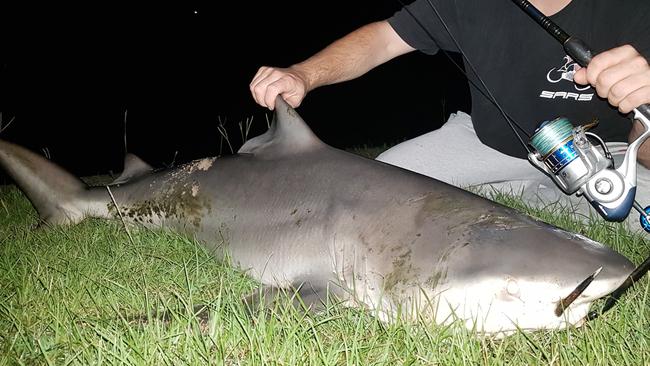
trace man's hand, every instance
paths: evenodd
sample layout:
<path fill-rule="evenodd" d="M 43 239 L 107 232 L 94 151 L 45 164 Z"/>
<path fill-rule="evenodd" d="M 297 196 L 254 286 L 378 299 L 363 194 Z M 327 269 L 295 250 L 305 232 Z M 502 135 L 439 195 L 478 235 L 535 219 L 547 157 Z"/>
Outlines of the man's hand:
<path fill-rule="evenodd" d="M 383 20 L 367 24 L 335 41 L 319 52 L 305 60 L 288 68 L 261 67 L 250 84 L 250 90 L 255 101 L 262 106 L 273 109 L 277 95 L 281 95 L 287 103 L 293 107 L 298 107 L 308 92 L 320 86 L 333 84 L 357 78 L 377 66 L 395 57 L 415 50 L 401 39 L 387 21 Z"/>
<path fill-rule="evenodd" d="M 586 68 L 579 69 L 574 75 L 574 82 L 583 85 L 589 84 L 593 86 L 600 97 L 605 98 L 622 113 L 628 113 L 640 105 L 650 103 L 650 67 L 646 59 L 630 45 L 625 45 L 601 53 L 595 56 Z"/>
<path fill-rule="evenodd" d="M 584 85 L 590 84 L 595 88 L 597 93 L 600 97 L 605 98 L 622 113 L 628 113 L 641 105 L 650 103 L 650 66 L 645 58 L 629 45 L 625 45 L 601 53 L 595 56 L 586 68 L 582 68 L 574 74 L 574 82 Z M 637 162 L 650 170 L 650 145 L 647 141 L 640 146 L 638 151 Z M 643 126 L 637 121 L 633 125 L 628 138 L 629 142 L 634 141 L 644 130 Z"/>
<path fill-rule="evenodd" d="M 278 68 L 263 66 L 257 72 L 250 84 L 249 87 L 253 97 L 258 104 L 273 110 L 277 95 L 281 95 L 286 102 L 294 108 L 298 107 L 304 98 L 307 92 L 307 82 L 295 68 Z"/>

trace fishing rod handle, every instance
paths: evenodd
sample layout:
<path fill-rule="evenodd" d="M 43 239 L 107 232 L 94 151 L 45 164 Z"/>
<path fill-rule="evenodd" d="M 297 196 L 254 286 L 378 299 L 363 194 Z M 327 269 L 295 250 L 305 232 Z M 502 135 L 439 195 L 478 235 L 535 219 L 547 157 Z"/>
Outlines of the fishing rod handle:
<path fill-rule="evenodd" d="M 574 37 L 570 37 L 567 41 L 563 43 L 564 50 L 569 56 L 581 66 L 586 67 L 591 61 L 594 55 L 592 51 L 584 41 L 578 38 Z"/>

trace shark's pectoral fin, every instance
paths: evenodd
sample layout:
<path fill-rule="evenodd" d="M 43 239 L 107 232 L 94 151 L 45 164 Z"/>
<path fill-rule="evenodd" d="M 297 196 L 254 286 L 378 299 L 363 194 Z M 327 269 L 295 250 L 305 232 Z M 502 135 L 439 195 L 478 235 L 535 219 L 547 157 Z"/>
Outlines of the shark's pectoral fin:
<path fill-rule="evenodd" d="M 131 180 L 148 174 L 154 171 L 154 168 L 137 156 L 131 153 L 126 153 L 124 160 L 124 167 L 122 173 L 109 185 L 116 185 L 125 183 Z"/>
<path fill-rule="evenodd" d="M 271 158 L 302 153 L 325 145 L 312 131 L 304 121 L 293 108 L 284 101 L 281 96 L 277 96 L 276 100 L 274 117 L 270 128 L 263 134 L 248 140 L 237 152 L 241 154 L 247 153 L 254 154 L 261 157 Z"/>

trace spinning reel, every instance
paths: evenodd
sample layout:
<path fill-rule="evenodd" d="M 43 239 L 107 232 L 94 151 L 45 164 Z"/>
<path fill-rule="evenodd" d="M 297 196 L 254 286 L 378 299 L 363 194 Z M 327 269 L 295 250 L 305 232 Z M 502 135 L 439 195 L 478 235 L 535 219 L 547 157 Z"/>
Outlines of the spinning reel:
<path fill-rule="evenodd" d="M 543 122 L 529 141 L 534 150 L 528 154 L 528 160 L 537 168 L 550 177 L 563 192 L 568 195 L 576 194 L 584 196 L 587 200 L 606 221 L 622 222 L 629 214 L 633 206 L 641 213 L 640 222 L 645 231 L 650 232 L 650 223 L 648 219 L 649 207 L 644 210 L 635 200 L 636 186 L 636 159 L 639 146 L 650 136 L 650 120 L 639 111 L 635 111 L 635 117 L 646 129 L 636 140 L 629 145 L 622 164 L 619 168 L 615 168 L 613 160 L 605 144 L 597 135 L 586 131 L 597 123 L 574 127 L 566 117 Z M 591 144 L 590 137 L 598 141 L 602 150 Z"/>

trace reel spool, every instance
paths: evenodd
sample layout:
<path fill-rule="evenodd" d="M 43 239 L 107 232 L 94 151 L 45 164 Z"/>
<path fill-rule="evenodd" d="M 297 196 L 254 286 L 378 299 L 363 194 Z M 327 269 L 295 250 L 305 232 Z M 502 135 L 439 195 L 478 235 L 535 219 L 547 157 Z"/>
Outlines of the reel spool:
<path fill-rule="evenodd" d="M 531 139 L 531 145 L 538 151 L 547 167 L 555 174 L 556 174 L 570 163 L 579 157 L 578 153 L 574 146 L 573 127 L 568 119 L 561 117 L 551 121 L 544 121 L 536 130 Z"/>

